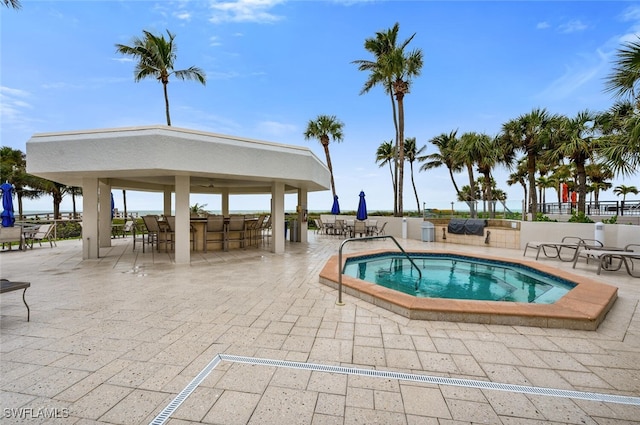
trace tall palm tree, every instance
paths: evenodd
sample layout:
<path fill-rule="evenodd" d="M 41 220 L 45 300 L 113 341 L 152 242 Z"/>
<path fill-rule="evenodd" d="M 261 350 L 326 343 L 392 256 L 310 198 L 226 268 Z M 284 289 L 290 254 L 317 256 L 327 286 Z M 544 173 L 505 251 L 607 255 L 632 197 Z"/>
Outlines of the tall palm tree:
<path fill-rule="evenodd" d="M 515 119 L 509 121 L 502 126 L 502 133 L 503 143 L 507 145 L 511 145 L 514 151 L 521 151 L 525 153 L 527 160 L 527 170 L 529 189 L 529 210 L 532 215 L 532 219 L 536 220 L 538 209 L 537 203 L 536 184 L 536 164 L 538 159 L 541 155 L 548 145 L 551 138 L 551 133 L 550 129 L 555 117 L 551 115 L 544 109 L 536 108 L 529 113 L 522 115 Z"/>
<path fill-rule="evenodd" d="M 417 158 L 426 149 L 426 145 L 417 150 L 416 141 L 416 137 L 407 138 L 404 145 L 405 154 L 404 156 L 406 161 L 410 163 L 411 180 L 417 204 L 417 210 L 419 214 L 421 210 L 417 189 L 415 184 L 413 163 L 415 162 Z"/>
<path fill-rule="evenodd" d="M 527 189 L 527 175 L 526 158 L 524 158 L 519 161 L 515 171 L 511 173 L 506 181 L 507 185 L 511 186 L 515 184 L 520 184 L 523 189 L 523 199 L 526 200 L 528 192 Z M 527 208 L 526 202 L 523 208 L 523 214 L 527 213 Z"/>
<path fill-rule="evenodd" d="M 469 206 L 471 216 L 475 218 L 477 214 L 475 203 L 478 198 L 475 195 L 478 191 L 474 176 L 473 167 L 480 162 L 485 155 L 493 156 L 494 152 L 490 147 L 491 143 L 491 139 L 486 135 L 473 132 L 466 132 L 461 136 L 459 141 L 453 154 L 457 161 L 466 167 L 469 180 L 469 190 L 467 194 L 472 197 L 466 200 Z M 485 161 L 495 163 L 495 157 Z M 490 176 L 485 180 L 490 183 Z"/>
<path fill-rule="evenodd" d="M 314 120 L 310 120 L 307 125 L 307 128 L 304 134 L 305 140 L 308 140 L 312 138 L 318 139 L 323 147 L 326 156 L 327 164 L 330 174 L 330 180 L 333 197 L 335 198 L 336 194 L 333 171 L 329 149 L 330 138 L 335 142 L 341 142 L 343 139 L 343 129 L 344 125 L 336 116 L 320 115 Z"/>
<path fill-rule="evenodd" d="M 459 196 L 460 192 L 454 177 L 453 173 L 462 171 L 463 164 L 457 162 L 453 154 L 459 141 L 457 138 L 457 130 L 453 130 L 449 134 L 443 133 L 428 141 L 437 148 L 437 152 L 424 156 L 418 157 L 418 161 L 424 163 L 419 169 L 419 171 L 425 171 L 444 166 L 448 169 L 449 175 L 457 195 Z"/>
<path fill-rule="evenodd" d="M 206 76 L 203 70 L 197 67 L 193 66 L 183 70 L 174 70 L 174 65 L 177 49 L 174 43 L 175 36 L 167 29 L 168 41 L 163 35 L 157 36 L 148 31 L 143 30 L 144 38 L 134 37 L 131 46 L 120 44 L 116 44 L 116 51 L 121 54 L 131 56 L 138 60 L 134 72 L 134 80 L 137 82 L 148 77 L 153 77 L 162 82 L 165 102 L 167 125 L 171 127 L 171 121 L 169 109 L 169 102 L 167 88 L 169 81 L 169 77 L 172 75 L 181 80 L 195 80 L 206 86 Z"/>
<path fill-rule="evenodd" d="M 393 141 L 385 142 L 387 141 L 381 143 L 376 152 L 376 163 L 378 163 L 380 168 L 386 164 L 388 164 L 390 172 L 394 194 L 396 193 L 396 182 L 394 176 L 394 169 L 391 165 L 396 163 L 396 156 Z"/>
<path fill-rule="evenodd" d="M 398 22 L 392 28 L 385 33 L 378 33 L 375 39 L 371 39 L 375 47 L 370 50 L 375 56 L 376 61 L 353 61 L 359 65 L 359 70 L 366 70 L 371 71 L 369 79 L 365 85 L 373 86 L 380 83 L 385 84 L 385 89 L 394 96 L 397 107 L 397 122 L 396 145 L 398 154 L 396 179 L 397 183 L 396 198 L 397 210 L 394 215 L 403 216 L 403 190 L 404 168 L 404 97 L 409 91 L 412 79 L 420 75 L 423 64 L 423 54 L 419 48 L 407 53 L 404 49 L 414 37 L 415 33 L 401 45 L 395 45 L 399 28 Z M 365 42 L 365 48 L 372 47 Z"/>

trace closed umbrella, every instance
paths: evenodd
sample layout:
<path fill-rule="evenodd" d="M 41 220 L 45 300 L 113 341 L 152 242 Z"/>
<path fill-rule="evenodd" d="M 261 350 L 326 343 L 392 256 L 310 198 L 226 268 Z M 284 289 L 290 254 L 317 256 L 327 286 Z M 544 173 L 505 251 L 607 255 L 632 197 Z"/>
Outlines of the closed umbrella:
<path fill-rule="evenodd" d="M 4 227 L 13 227 L 15 222 L 12 195 L 13 197 L 13 185 L 7 182 L 3 183 L 5 184 L 0 185 L 0 189 L 2 193 L 2 202 L 3 210 L 1 214 L 1 225 Z"/>
<path fill-rule="evenodd" d="M 340 214 L 340 209 L 338 199 L 338 195 L 334 196 L 334 200 L 333 205 L 331 210 L 331 214 L 337 215 Z"/>
<path fill-rule="evenodd" d="M 368 215 L 367 214 L 367 210 L 365 198 L 365 194 L 362 190 L 359 195 L 360 198 L 357 212 L 356 217 L 357 219 L 362 221 L 367 219 Z"/>
<path fill-rule="evenodd" d="M 112 221 L 114 217 L 115 204 L 114 200 L 113 193 L 111 193 L 111 217 Z"/>

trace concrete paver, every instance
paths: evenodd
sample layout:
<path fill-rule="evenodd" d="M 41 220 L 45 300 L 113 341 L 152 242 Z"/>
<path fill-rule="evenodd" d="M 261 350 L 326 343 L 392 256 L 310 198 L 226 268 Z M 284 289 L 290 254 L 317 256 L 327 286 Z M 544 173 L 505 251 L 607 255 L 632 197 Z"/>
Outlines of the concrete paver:
<path fill-rule="evenodd" d="M 31 321 L 27 323 L 25 306 L 17 293 L 2 294 L 0 308 L 0 400 L 2 423 L 128 424 L 148 423 L 219 354 L 223 354 L 484 381 L 640 397 L 640 284 L 623 272 L 605 272 L 597 277 L 593 265 L 578 264 L 575 273 L 619 287 L 619 299 L 597 331 L 410 320 L 345 294 L 345 306 L 336 306 L 336 291 L 317 282 L 325 261 L 337 252 L 341 239 L 309 232 L 309 245 L 287 242 L 285 255 L 273 255 L 267 247 L 194 254 L 191 265 L 174 265 L 172 254 L 133 251 L 131 238 L 113 239 L 113 247 L 101 249 L 101 259 L 82 261 L 80 241 L 59 241 L 58 246 L 0 253 L 1 277 L 32 282 L 25 296 L 31 308 Z M 640 406 L 457 386 L 411 382 L 385 377 L 350 375 L 278 366 L 221 361 L 172 414 L 167 424 L 448 424 L 489 423 L 517 424 L 562 423 L 640 423 Z M 512 258 L 522 258 L 518 251 L 401 240 L 404 249 L 452 249 L 464 252 L 480 251 Z M 364 248 L 361 244 L 351 250 L 393 248 L 377 240 Z M 545 265 L 565 269 L 567 264 L 541 258 Z"/>

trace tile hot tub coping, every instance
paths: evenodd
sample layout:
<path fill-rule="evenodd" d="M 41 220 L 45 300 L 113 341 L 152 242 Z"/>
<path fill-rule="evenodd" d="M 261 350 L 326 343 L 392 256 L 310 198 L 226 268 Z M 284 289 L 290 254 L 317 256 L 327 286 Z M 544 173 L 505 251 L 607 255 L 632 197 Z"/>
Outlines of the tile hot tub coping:
<path fill-rule="evenodd" d="M 410 319 L 506 325 L 533 326 L 539 327 L 590 330 L 596 330 L 616 300 L 618 288 L 613 286 L 529 260 L 515 260 L 482 254 L 472 254 L 443 250 L 433 250 L 425 251 L 413 250 L 408 253 L 421 253 L 465 256 L 509 263 L 518 266 L 524 266 L 565 279 L 575 284 L 574 288 L 553 304 L 533 304 L 513 302 L 423 298 L 416 297 L 346 275 L 342 276 L 343 292 Z M 338 289 L 338 255 L 334 255 L 327 261 L 319 276 L 320 283 Z M 343 254 L 343 261 L 353 257 L 397 252 L 386 250 L 373 250 Z"/>

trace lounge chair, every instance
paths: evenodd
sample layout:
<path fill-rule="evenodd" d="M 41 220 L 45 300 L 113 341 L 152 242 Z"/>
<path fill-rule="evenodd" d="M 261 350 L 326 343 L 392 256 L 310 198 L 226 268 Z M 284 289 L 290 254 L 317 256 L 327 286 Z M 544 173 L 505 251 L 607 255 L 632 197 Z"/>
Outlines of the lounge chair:
<path fill-rule="evenodd" d="M 601 249 L 585 246 L 581 247 L 575 257 L 573 264 L 574 269 L 579 258 L 585 258 L 587 263 L 592 259 L 597 260 L 598 264 L 597 274 L 600 275 L 602 270 L 611 271 L 617 271 L 624 265 L 627 272 L 630 276 L 640 278 L 640 274 L 634 274 L 635 264 L 633 260 L 640 261 L 640 244 L 627 244 L 624 248 L 608 249 Z M 618 260 L 615 264 L 613 260 Z"/>
<path fill-rule="evenodd" d="M 33 247 L 34 241 L 38 241 L 39 245 L 42 246 L 42 241 L 44 240 L 49 242 L 51 247 L 57 246 L 54 238 L 54 234 L 55 224 L 42 224 L 35 233 L 30 236 L 28 242 L 31 247 Z"/>
<path fill-rule="evenodd" d="M 539 241 L 527 242 L 523 254 L 524 257 L 529 248 L 536 249 L 536 259 L 537 261 L 541 252 L 548 258 L 557 258 L 561 261 L 568 262 L 572 262 L 575 260 L 579 246 L 589 245 L 590 246 L 602 246 L 602 243 L 596 240 L 586 239 L 570 236 L 563 237 L 561 242 L 541 242 Z M 563 250 L 571 253 L 570 257 L 563 257 Z"/>

